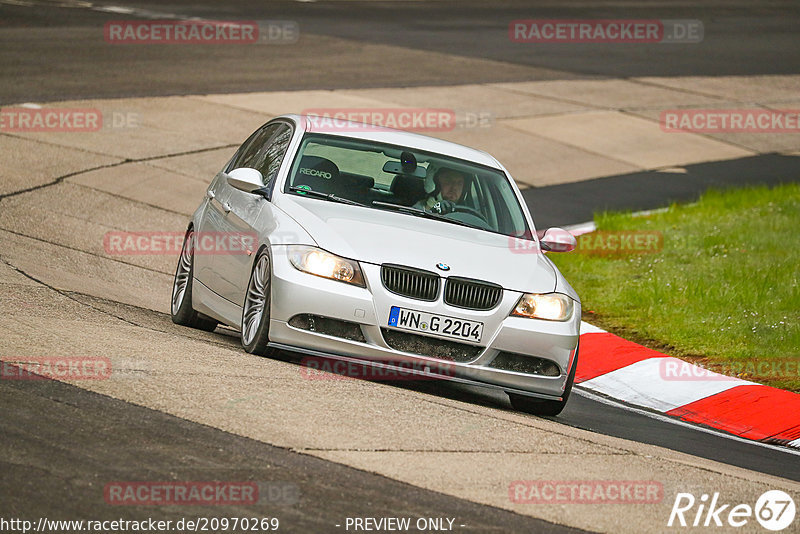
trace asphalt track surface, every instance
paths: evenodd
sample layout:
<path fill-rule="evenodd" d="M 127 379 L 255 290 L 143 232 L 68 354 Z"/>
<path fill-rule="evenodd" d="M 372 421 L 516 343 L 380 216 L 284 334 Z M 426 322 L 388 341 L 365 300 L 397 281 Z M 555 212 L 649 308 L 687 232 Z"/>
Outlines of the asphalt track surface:
<path fill-rule="evenodd" d="M 69 519 L 87 516 L 93 520 L 140 520 L 147 518 L 176 521 L 194 517 L 277 517 L 281 523 L 280 531 L 304 533 L 341 531 L 346 517 L 456 517 L 461 532 L 490 532 L 575 533 L 579 530 L 433 492 L 331 462 L 299 454 L 54 381 L 46 380 L 26 383 L 0 380 L 0 402 L 4 415 L 2 424 L 0 493 L 3 497 L 3 517 Z M 256 505 L 156 507 L 138 506 L 108 506 L 104 500 L 104 484 L 110 480 L 163 480 L 168 477 L 179 480 L 244 480 L 260 482 L 260 499 Z"/>
<path fill-rule="evenodd" d="M 426 85 L 599 77 L 797 73 L 800 63 L 796 29 L 800 23 L 800 6 L 795 2 L 710 2 L 698 7 L 689 2 L 542 3 L 500 2 L 488 6 L 469 2 L 228 2 L 207 2 L 116 2 L 121 5 L 180 15 L 233 20 L 294 20 L 310 37 L 293 46 L 266 46 L 242 52 L 234 46 L 113 48 L 97 38 L 99 27 L 123 15 L 76 7 L 58 7 L 59 2 L 31 1 L 29 6 L 0 3 L 0 104 L 71 99 L 325 88 L 402 87 Z M 78 510 L 87 516 L 142 517 L 142 509 L 110 510 L 98 506 L 97 480 L 175 479 L 232 478 L 264 469 L 264 478 L 294 481 L 300 488 L 305 506 L 225 511 L 283 514 L 297 532 L 324 531 L 345 516 L 390 515 L 455 516 L 476 532 L 502 531 L 569 532 L 567 528 L 402 484 L 393 480 L 291 452 L 63 384 L 51 381 L 10 383 L 0 381 L 2 474 L 0 481 L 4 515 L 66 517 Z M 707 187 L 797 180 L 798 157 L 767 155 L 746 159 L 692 166 L 664 181 L 664 173 L 620 176 L 527 190 L 525 194 L 540 227 L 585 222 L 598 209 L 651 209 L 672 201 L 693 199 Z M 769 474 L 800 481 L 797 456 L 670 424 L 575 395 L 558 421 L 605 434 L 653 444 Z M 537 54 L 508 41 L 503 30 L 516 18 L 647 18 L 700 19 L 717 38 L 697 45 L 697 53 L 688 55 L 675 44 L 637 47 L 567 45 L 537 48 Z M 443 387 L 439 395 L 503 407 L 505 400 L 469 387 Z M 410 49 L 459 56 L 457 66 L 442 60 L 416 61 Z M 178 511 L 147 510 L 145 515 L 188 516 L 196 511 L 185 507 Z M 366 46 L 380 56 L 364 62 Z M 426 392 L 430 384 L 401 386 Z M 648 180 L 657 180 L 660 187 L 648 187 Z M 195 515 L 209 515 L 206 507 Z"/>
<path fill-rule="evenodd" d="M 751 2 L 746 0 L 698 2 L 668 1 L 571 2 L 473 1 L 397 2 L 264 2 L 253 0 L 212 1 L 102 1 L 94 4 L 132 7 L 158 14 L 226 20 L 287 20 L 299 23 L 301 39 L 291 46 L 269 45 L 243 48 L 235 45 L 183 46 L 108 46 L 100 31 L 106 21 L 136 18 L 132 15 L 105 12 L 79 7 L 46 7 L 87 3 L 74 0 L 24 0 L 0 1 L 0 78 L 6 81 L 0 88 L 0 104 L 96 97 L 116 97 L 285 90 L 417 86 L 605 77 L 750 75 L 796 73 L 800 60 L 796 29 L 800 23 L 800 4 L 792 1 Z M 508 40 L 508 24 L 515 19 L 675 19 L 703 21 L 705 41 L 694 44 L 540 44 L 533 48 Z M 419 55 L 416 50 L 442 54 L 440 59 Z"/>
<path fill-rule="evenodd" d="M 638 211 L 662 208 L 674 202 L 690 202 L 696 200 L 701 193 L 711 188 L 720 189 L 758 185 L 772 186 L 800 180 L 800 157 L 780 154 L 766 154 L 745 158 L 688 165 L 678 171 L 648 171 L 614 176 L 524 190 L 523 194 L 533 214 L 537 228 L 578 224 L 593 220 L 594 212 L 609 211 Z"/>

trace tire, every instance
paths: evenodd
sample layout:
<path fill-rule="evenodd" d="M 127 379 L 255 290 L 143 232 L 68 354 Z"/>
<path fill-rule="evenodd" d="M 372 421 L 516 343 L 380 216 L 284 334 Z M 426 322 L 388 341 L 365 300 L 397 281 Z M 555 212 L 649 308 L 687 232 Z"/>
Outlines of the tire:
<path fill-rule="evenodd" d="M 243 305 L 241 336 L 241 341 L 244 348 L 248 353 L 264 356 L 272 356 L 276 351 L 268 347 L 269 339 L 270 308 L 271 302 L 271 259 L 267 250 L 263 248 L 254 262 Z"/>
<path fill-rule="evenodd" d="M 566 405 L 573 386 L 578 362 L 578 355 L 579 347 L 578 345 L 571 370 L 568 376 L 564 392 L 561 401 L 541 400 L 528 396 L 507 392 L 511 405 L 515 410 L 535 415 L 544 416 L 556 416 L 560 414 Z"/>
<path fill-rule="evenodd" d="M 185 237 L 174 278 L 171 305 L 171 315 L 173 323 L 206 331 L 213 331 L 219 323 L 196 311 L 192 307 L 192 301 L 194 233 L 190 228 Z"/>

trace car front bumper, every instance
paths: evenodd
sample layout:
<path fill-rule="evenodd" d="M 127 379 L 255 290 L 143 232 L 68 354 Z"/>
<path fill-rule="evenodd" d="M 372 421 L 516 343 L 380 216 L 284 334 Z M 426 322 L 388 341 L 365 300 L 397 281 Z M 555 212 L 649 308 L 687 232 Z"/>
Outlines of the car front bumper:
<path fill-rule="evenodd" d="M 287 259 L 285 247 L 273 247 L 271 308 L 269 337 L 274 346 L 307 354 L 361 362 L 389 369 L 405 369 L 410 374 L 494 387 L 547 399 L 561 399 L 578 345 L 580 322 L 580 304 L 576 302 L 572 318 L 565 323 L 508 316 L 523 293 L 504 290 L 500 304 L 491 311 L 479 311 L 456 308 L 443 303 L 440 296 L 436 302 L 427 302 L 408 298 L 391 293 L 381 283 L 380 266 L 360 263 L 368 287 L 362 288 L 304 273 L 294 268 Z M 475 357 L 465 361 L 448 361 L 394 348 L 387 343 L 383 330 L 389 329 L 388 320 L 391 305 L 485 323 L 480 343 L 463 344 L 479 348 Z M 364 338 L 357 340 L 297 327 L 289 324 L 293 317 L 307 314 L 357 325 Z M 490 366 L 500 353 L 543 359 L 557 364 L 558 376 L 525 373 Z"/>

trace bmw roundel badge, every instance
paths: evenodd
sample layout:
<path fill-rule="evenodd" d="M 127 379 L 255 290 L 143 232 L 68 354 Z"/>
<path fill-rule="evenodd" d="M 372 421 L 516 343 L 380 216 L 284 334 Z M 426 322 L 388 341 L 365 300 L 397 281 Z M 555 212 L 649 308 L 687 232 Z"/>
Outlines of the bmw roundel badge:
<path fill-rule="evenodd" d="M 436 267 L 441 270 L 444 271 L 448 271 L 450 270 L 450 266 L 444 263 L 440 262 L 441 263 L 437 263 Z"/>

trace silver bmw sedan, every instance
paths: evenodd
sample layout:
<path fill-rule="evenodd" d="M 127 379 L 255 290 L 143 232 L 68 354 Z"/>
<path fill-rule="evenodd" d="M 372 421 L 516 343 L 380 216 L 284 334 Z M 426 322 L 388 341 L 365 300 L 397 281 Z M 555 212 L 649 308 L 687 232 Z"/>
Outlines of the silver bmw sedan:
<path fill-rule="evenodd" d="M 537 235 L 533 220 L 512 177 L 498 161 L 485 152 L 422 135 L 365 124 L 310 116 L 288 115 L 271 120 L 250 136 L 213 180 L 189 224 L 174 280 L 171 309 L 176 324 L 211 330 L 221 323 L 240 330 L 244 350 L 264 356 L 282 350 L 397 372 L 415 379 L 440 379 L 505 390 L 514 409 L 542 415 L 558 415 L 566 403 L 573 384 L 577 362 L 581 311 L 579 297 L 544 252 L 564 252 L 575 248 L 575 237 L 556 227 Z"/>

